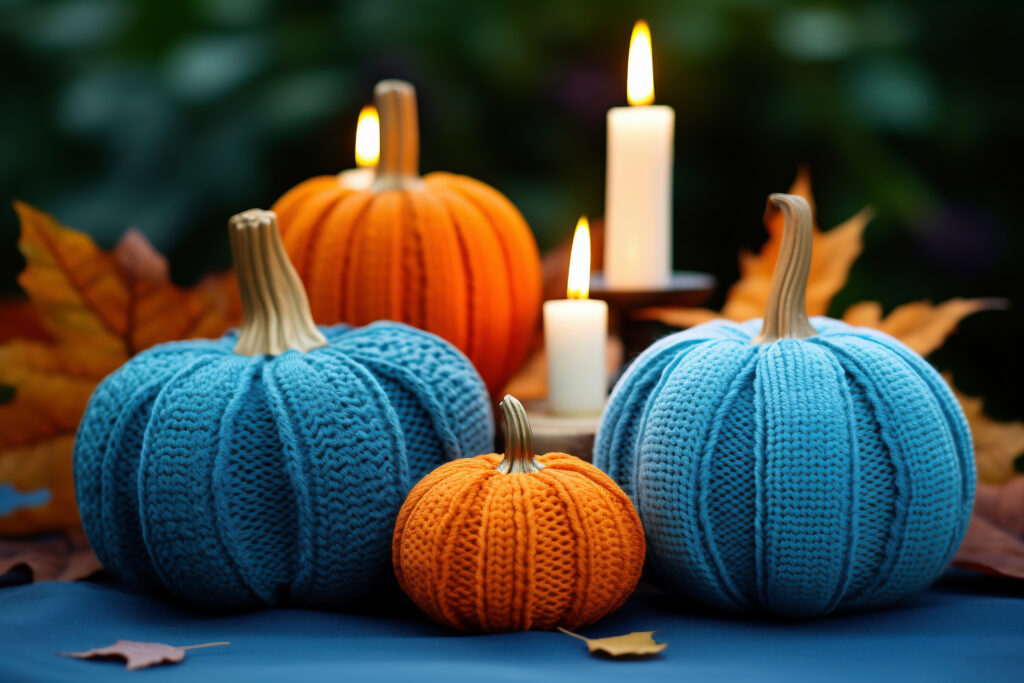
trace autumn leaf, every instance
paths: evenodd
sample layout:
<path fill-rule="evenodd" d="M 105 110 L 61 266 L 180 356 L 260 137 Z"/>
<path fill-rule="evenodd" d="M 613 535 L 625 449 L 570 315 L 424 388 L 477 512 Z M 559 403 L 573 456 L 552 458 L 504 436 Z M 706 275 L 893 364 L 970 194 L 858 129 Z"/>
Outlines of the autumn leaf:
<path fill-rule="evenodd" d="M 191 289 L 179 288 L 170 282 L 166 260 L 137 231 L 129 231 L 112 252 L 101 251 L 87 235 L 60 225 L 53 217 L 19 201 L 14 204 L 22 225 L 19 244 L 27 265 L 18 278 L 34 313 L 28 312 L 23 304 L 9 304 L 26 322 L 23 335 L 7 330 L 6 343 L 0 344 L 0 387 L 4 387 L 9 399 L 0 402 L 0 483 L 12 484 L 20 492 L 49 489 L 50 499 L 44 506 L 24 507 L 0 519 L 0 534 L 27 534 L 72 526 L 78 523 L 71 473 L 71 455 L 75 430 L 94 387 L 104 377 L 137 352 L 161 342 L 185 338 L 218 336 L 241 318 L 236 281 L 231 273 L 208 277 Z"/>
<path fill-rule="evenodd" d="M 585 642 L 591 654 L 602 653 L 612 657 L 631 656 L 643 656 L 657 654 L 661 652 L 667 647 L 666 643 L 656 643 L 653 638 L 655 631 L 641 632 L 633 632 L 625 635 L 595 639 L 590 639 L 562 628 L 557 629 L 567 635 Z"/>
<path fill-rule="evenodd" d="M 111 645 L 82 652 L 72 652 L 56 653 L 56 655 L 82 659 L 120 659 L 125 661 L 127 670 L 133 671 L 164 663 L 176 664 L 183 661 L 188 650 L 220 646 L 231 645 L 226 641 L 177 647 L 158 643 L 119 640 Z"/>
<path fill-rule="evenodd" d="M 955 565 L 997 575 L 1020 579 L 1024 579 L 1024 476 L 1017 476 L 1005 483 L 997 485 L 981 483 L 977 486 L 974 511 L 963 542 L 954 559 Z"/>
<path fill-rule="evenodd" d="M 635 317 L 659 321 L 675 327 L 690 327 L 719 318 L 741 321 L 760 317 L 764 314 L 772 276 L 781 246 L 784 222 L 781 211 L 769 202 L 764 215 L 764 223 L 769 237 L 758 254 L 743 252 L 739 256 L 740 278 L 730 289 L 721 312 L 698 308 L 649 308 L 637 313 Z M 850 269 L 862 250 L 862 235 L 873 214 L 871 208 L 865 208 L 841 224 L 826 232 L 818 228 L 816 218 L 813 230 L 812 258 L 806 298 L 807 313 L 811 316 L 826 314 L 833 298 L 847 282 Z M 801 168 L 789 192 L 805 197 L 811 205 L 812 214 L 817 216 L 810 184 L 810 176 L 806 168 Z"/>
<path fill-rule="evenodd" d="M 950 375 L 943 374 L 960 404 L 969 423 L 972 435 L 979 482 L 994 484 L 1006 483 L 1017 474 L 1017 464 L 1024 455 L 1024 422 L 1017 421 L 1005 422 L 993 420 L 984 414 L 983 400 L 979 397 L 968 396 L 957 390 Z"/>
<path fill-rule="evenodd" d="M 877 302 L 861 302 L 848 307 L 841 319 L 852 325 L 877 329 L 898 339 L 922 356 L 926 356 L 941 346 L 963 318 L 979 311 L 1007 307 L 1003 299 L 972 299 L 954 298 L 937 305 L 924 301 L 913 302 L 899 306 L 886 316 L 882 317 L 882 306 Z"/>
<path fill-rule="evenodd" d="M 0 540 L 0 575 L 21 568 L 27 570 L 31 575 L 33 581 L 72 581 L 87 578 L 102 570 L 102 566 L 80 530 L 61 537 L 20 541 Z"/>

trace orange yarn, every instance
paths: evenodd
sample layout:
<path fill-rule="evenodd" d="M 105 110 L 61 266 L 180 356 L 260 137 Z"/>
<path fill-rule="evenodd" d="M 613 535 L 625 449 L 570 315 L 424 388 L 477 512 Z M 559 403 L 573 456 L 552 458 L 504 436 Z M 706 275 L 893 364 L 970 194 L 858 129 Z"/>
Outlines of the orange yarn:
<path fill-rule="evenodd" d="M 541 270 L 538 248 L 528 225 L 513 204 L 496 189 L 466 176 L 436 172 L 419 179 L 415 97 L 410 88 L 396 92 L 393 81 L 378 85 L 378 107 L 381 117 L 381 160 L 372 189 L 356 191 L 344 186 L 337 176 L 316 176 L 291 189 L 274 204 L 285 247 L 306 287 L 314 318 L 320 324 L 343 322 L 361 325 L 380 319 L 401 321 L 442 336 L 464 352 L 477 368 L 492 394 L 497 394 L 527 358 L 538 323 L 541 299 Z"/>
<path fill-rule="evenodd" d="M 545 467 L 538 472 L 503 474 L 494 469 L 503 456 L 492 454 L 450 462 L 433 471 L 414 487 L 399 513 L 393 540 L 393 559 L 398 582 L 409 597 L 434 620 L 463 631 L 507 631 L 533 629 L 574 628 L 594 622 L 620 606 L 633 591 L 639 579 L 645 555 L 645 544 L 641 522 L 630 500 L 614 482 L 598 468 L 568 454 L 551 453 L 535 459 Z"/>

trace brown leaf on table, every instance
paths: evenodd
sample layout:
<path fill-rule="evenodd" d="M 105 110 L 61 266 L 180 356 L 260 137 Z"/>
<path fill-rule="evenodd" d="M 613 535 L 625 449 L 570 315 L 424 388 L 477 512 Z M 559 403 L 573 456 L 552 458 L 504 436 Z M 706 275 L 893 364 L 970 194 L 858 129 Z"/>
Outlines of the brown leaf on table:
<path fill-rule="evenodd" d="M 869 301 L 861 302 L 852 305 L 844 312 L 842 320 L 852 325 L 877 329 L 898 339 L 922 356 L 926 356 L 941 346 L 963 318 L 981 310 L 1006 308 L 1006 301 L 1001 299 L 972 299 L 954 298 L 937 305 L 927 301 L 918 301 L 898 306 L 883 318 L 881 303 Z"/>
<path fill-rule="evenodd" d="M 954 559 L 954 565 L 987 573 L 1020 579 L 1024 579 L 1024 476 L 1018 476 L 1001 485 L 979 483 L 976 492 L 974 511 L 963 542 Z"/>
<path fill-rule="evenodd" d="M 637 317 L 660 321 L 671 326 L 689 327 L 718 318 L 741 321 L 760 317 L 764 314 L 772 276 L 781 245 L 784 221 L 781 212 L 769 202 L 763 219 L 769 238 L 757 255 L 745 251 L 740 254 L 740 278 L 730 289 L 721 312 L 697 308 L 650 308 L 638 313 Z M 827 232 L 822 232 L 814 222 L 812 259 L 806 298 L 807 311 L 809 316 L 825 315 L 833 298 L 846 283 L 850 269 L 862 250 L 862 235 L 874 212 L 870 208 L 866 208 Z M 807 169 L 801 168 L 789 192 L 807 198 L 816 217 L 816 212 Z"/>
<path fill-rule="evenodd" d="M 562 628 L 557 629 L 567 635 L 585 642 L 590 653 L 603 653 L 613 657 L 628 656 L 643 656 L 657 654 L 661 652 L 667 647 L 667 643 L 656 643 L 653 638 L 655 631 L 641 632 L 635 632 L 618 636 L 594 639 L 585 637 Z"/>
<path fill-rule="evenodd" d="M 14 541 L 0 539 L 0 575 L 19 568 L 25 568 L 31 573 L 33 581 L 73 581 L 90 577 L 103 569 L 98 559 L 80 531 L 75 531 L 62 537 L 39 540 Z"/>
<path fill-rule="evenodd" d="M 171 283 L 166 262 L 137 231 L 129 231 L 113 251 L 101 251 L 87 235 L 60 225 L 53 217 L 19 201 L 15 203 L 21 226 L 19 245 L 27 263 L 18 280 L 34 311 L 34 317 L 22 307 L 19 312 L 27 321 L 23 334 L 9 334 L 0 348 L 0 383 L 13 398 L 0 403 L 0 483 L 9 483 L 22 492 L 49 489 L 50 501 L 41 506 L 21 508 L 0 520 L 0 535 L 36 533 L 76 525 L 78 518 L 71 475 L 71 457 L 74 433 L 92 390 L 100 380 L 137 352 L 161 342 L 185 338 L 218 336 L 241 319 L 236 280 L 231 273 L 211 276 L 188 290 Z"/>
<path fill-rule="evenodd" d="M 70 652 L 56 653 L 56 655 L 82 659 L 120 659 L 125 661 L 127 670 L 137 670 L 164 663 L 176 664 L 183 661 L 187 650 L 218 646 L 229 645 L 228 641 L 178 647 L 157 643 L 118 640 L 111 645 L 82 652 Z"/>
<path fill-rule="evenodd" d="M 955 388 L 950 374 L 944 376 L 959 402 L 970 425 L 974 447 L 976 464 L 979 482 L 994 484 L 1004 483 L 1012 479 L 1017 472 L 1014 464 L 1024 453 L 1024 422 L 1017 421 L 1007 422 L 996 421 L 984 414 L 983 399 L 965 395 Z"/>

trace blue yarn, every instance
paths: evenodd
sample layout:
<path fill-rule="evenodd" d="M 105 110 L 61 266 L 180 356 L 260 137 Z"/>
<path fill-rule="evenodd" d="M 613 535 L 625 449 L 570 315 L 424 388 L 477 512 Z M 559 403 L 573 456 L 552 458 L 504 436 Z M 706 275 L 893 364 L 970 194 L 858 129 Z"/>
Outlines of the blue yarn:
<path fill-rule="evenodd" d="M 668 589 L 732 612 L 765 612 L 790 616 L 822 615 L 834 610 L 881 606 L 925 587 L 941 573 L 961 542 L 972 509 L 975 478 L 972 443 L 966 419 L 945 381 L 925 360 L 898 341 L 882 333 L 826 318 L 813 318 L 817 336 L 759 345 L 750 343 L 761 328 L 760 319 L 738 324 L 718 320 L 665 338 L 646 350 L 622 377 L 612 394 L 595 442 L 595 463 L 610 474 L 637 503 L 647 536 L 650 564 Z"/>
<path fill-rule="evenodd" d="M 291 350 L 277 356 L 241 356 L 234 353 L 235 333 L 218 340 L 171 342 L 140 353 L 101 383 L 92 396 L 78 430 L 74 454 L 76 492 L 85 532 L 105 567 L 137 588 L 169 591 L 183 600 L 207 607 L 278 605 L 344 608 L 391 575 L 391 537 L 395 517 L 409 489 L 423 475 L 449 460 L 493 451 L 493 424 L 487 391 L 472 365 L 459 351 L 436 336 L 399 323 L 381 322 L 361 328 L 322 328 L 329 345 L 304 354 Z"/>

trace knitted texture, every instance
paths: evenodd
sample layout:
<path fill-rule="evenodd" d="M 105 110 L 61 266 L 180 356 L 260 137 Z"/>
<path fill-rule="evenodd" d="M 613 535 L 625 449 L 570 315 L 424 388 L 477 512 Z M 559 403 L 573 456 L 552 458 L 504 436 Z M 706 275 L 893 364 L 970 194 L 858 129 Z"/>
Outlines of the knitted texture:
<path fill-rule="evenodd" d="M 302 182 L 274 204 L 286 249 L 307 290 L 314 318 L 321 324 L 344 322 L 360 325 L 379 319 L 399 320 L 442 336 L 467 354 L 493 394 L 499 392 L 523 362 L 530 349 L 541 305 L 541 277 L 538 251 L 530 229 L 516 207 L 496 189 L 468 177 L 434 172 L 424 178 L 424 188 L 413 191 L 354 191 L 341 185 L 336 176 L 321 176 Z"/>
<path fill-rule="evenodd" d="M 242 356 L 234 353 L 235 333 L 215 341 L 170 342 L 139 354 L 101 383 L 91 398 L 75 438 L 74 465 L 77 498 L 86 535 L 106 569 L 138 588 L 167 589 L 183 600 L 207 607 L 239 607 L 263 605 L 346 606 L 388 576 L 392 525 L 411 483 L 443 462 L 485 451 L 493 442 L 493 423 L 486 389 L 466 358 L 441 339 L 398 323 L 378 323 L 358 330 L 342 327 L 322 329 L 330 344 L 306 353 L 288 351 L 276 356 Z"/>
<path fill-rule="evenodd" d="M 754 346 L 750 341 L 761 329 L 760 319 L 745 323 L 713 322 L 664 338 L 642 354 L 615 387 L 595 442 L 595 464 L 611 474 L 636 502 L 645 527 L 652 566 L 668 588 L 736 613 L 760 611 L 793 616 L 822 615 L 838 608 L 865 608 L 885 604 L 926 586 L 945 568 L 963 537 L 972 507 L 975 478 L 971 438 L 964 415 L 945 382 L 925 360 L 889 335 L 826 318 L 813 318 L 817 336 Z"/>
<path fill-rule="evenodd" d="M 610 478 L 591 465 L 569 455 L 554 453 L 536 458 L 545 468 L 535 473 L 502 474 L 493 470 L 503 457 L 495 454 L 448 463 L 427 476 L 413 489 L 400 512 L 394 531 L 393 557 L 396 576 L 403 590 L 421 609 L 438 622 L 463 631 L 508 631 L 532 629 L 574 628 L 596 621 L 621 605 L 639 581 L 645 550 L 643 532 L 637 513 L 628 498 Z"/>

